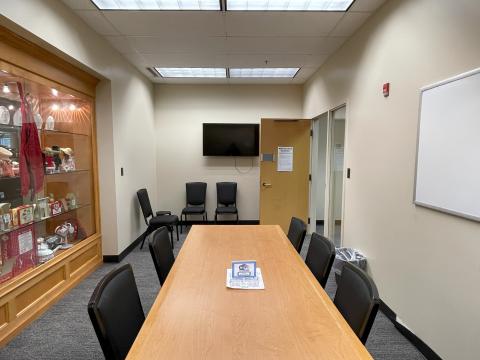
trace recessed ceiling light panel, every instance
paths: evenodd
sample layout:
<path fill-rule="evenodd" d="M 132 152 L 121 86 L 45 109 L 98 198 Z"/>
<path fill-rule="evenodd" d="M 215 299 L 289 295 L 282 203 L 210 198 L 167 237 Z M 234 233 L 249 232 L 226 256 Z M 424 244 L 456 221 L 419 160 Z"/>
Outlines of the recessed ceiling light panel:
<path fill-rule="evenodd" d="M 155 67 L 156 71 L 164 78 L 226 78 L 226 68 L 165 68 Z"/>
<path fill-rule="evenodd" d="M 227 4 L 227 10 L 236 11 L 347 11 L 350 6 L 355 0 L 226 0 Z"/>
<path fill-rule="evenodd" d="M 233 78 L 293 78 L 296 74 L 300 68 L 230 68 L 230 77 Z"/>
<path fill-rule="evenodd" d="M 220 0 L 90 0 L 101 10 L 220 10 Z"/>

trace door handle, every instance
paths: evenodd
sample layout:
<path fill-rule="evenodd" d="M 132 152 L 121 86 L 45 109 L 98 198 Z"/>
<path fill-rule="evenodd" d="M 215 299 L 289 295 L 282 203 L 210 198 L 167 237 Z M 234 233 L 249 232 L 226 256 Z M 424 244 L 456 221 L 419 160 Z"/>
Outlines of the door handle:
<path fill-rule="evenodd" d="M 262 185 L 264 187 L 270 187 L 273 186 L 269 183 L 263 182 Z"/>

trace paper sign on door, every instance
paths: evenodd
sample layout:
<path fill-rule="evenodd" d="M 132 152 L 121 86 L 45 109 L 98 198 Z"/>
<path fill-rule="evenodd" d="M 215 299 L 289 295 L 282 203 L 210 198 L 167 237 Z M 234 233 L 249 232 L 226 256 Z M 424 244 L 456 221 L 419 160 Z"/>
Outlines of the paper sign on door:
<path fill-rule="evenodd" d="M 293 170 L 293 147 L 278 147 L 277 166 L 277 171 L 280 172 L 292 172 Z"/>

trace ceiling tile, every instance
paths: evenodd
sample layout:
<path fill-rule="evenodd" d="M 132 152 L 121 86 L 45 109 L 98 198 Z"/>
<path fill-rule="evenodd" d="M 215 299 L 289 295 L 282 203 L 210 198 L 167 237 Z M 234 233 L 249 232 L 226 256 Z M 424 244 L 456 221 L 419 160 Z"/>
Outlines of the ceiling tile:
<path fill-rule="evenodd" d="M 227 35 L 232 36 L 324 36 L 329 34 L 343 15 L 343 13 L 337 12 L 295 12 L 291 13 L 283 12 L 226 12 L 225 18 Z"/>
<path fill-rule="evenodd" d="M 101 35 L 119 35 L 118 31 L 107 21 L 99 11 L 95 10 L 80 10 L 76 11 L 77 15 L 78 15 L 94 30 Z"/>
<path fill-rule="evenodd" d="M 134 53 L 135 51 L 129 44 L 125 36 L 105 36 L 105 37 L 112 46 L 118 51 L 123 54 L 128 53 Z"/>
<path fill-rule="evenodd" d="M 352 12 L 353 13 L 348 13 L 343 17 L 330 35 L 335 36 L 351 36 L 365 21 L 369 17 L 370 13 L 356 12 L 358 13 Z"/>
<path fill-rule="evenodd" d="M 220 36 L 225 35 L 224 19 L 221 11 L 103 11 L 106 18 L 118 29 L 121 34 L 131 36 L 165 36 L 186 35 L 197 36 L 200 34 L 204 36 Z"/>
<path fill-rule="evenodd" d="M 307 55 L 306 58 L 305 66 L 314 67 L 318 67 L 324 63 L 328 58 L 329 55 Z"/>
<path fill-rule="evenodd" d="M 266 53 L 275 54 L 301 54 L 308 55 L 312 54 L 319 55 L 323 54 L 327 55 L 330 54 L 342 45 L 346 38 L 342 37 L 334 37 L 330 38 L 326 37 L 235 37 L 231 38 L 227 38 L 227 50 L 229 54 L 262 54 Z"/>
<path fill-rule="evenodd" d="M 227 55 L 227 66 L 232 67 L 303 67 L 307 60 L 307 55 L 289 54 L 281 54 L 283 55 L 275 54 L 238 54 L 234 55 Z"/>
<path fill-rule="evenodd" d="M 349 12 L 353 11 L 357 11 L 372 12 L 378 9 L 386 0 L 355 0 L 355 1 L 349 10 Z"/>
<path fill-rule="evenodd" d="M 147 37 L 127 37 L 130 46 L 138 52 L 143 54 L 166 53 L 225 53 L 226 41 L 225 37 L 210 37 L 206 36 L 202 37 L 196 36 L 180 36 L 173 34 L 169 36 Z"/>
<path fill-rule="evenodd" d="M 74 10 L 97 10 L 96 6 L 89 0 L 63 0 L 64 3 L 69 7 Z"/>

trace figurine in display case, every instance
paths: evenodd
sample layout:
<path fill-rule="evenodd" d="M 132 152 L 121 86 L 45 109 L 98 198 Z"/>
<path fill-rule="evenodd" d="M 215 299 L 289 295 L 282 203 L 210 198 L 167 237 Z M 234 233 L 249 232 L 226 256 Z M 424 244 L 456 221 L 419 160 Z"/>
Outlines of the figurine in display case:
<path fill-rule="evenodd" d="M 49 199 L 48 197 L 44 197 L 44 198 L 37 199 L 36 207 L 36 211 L 39 219 L 44 219 L 49 217 L 50 216 L 49 207 Z"/>
<path fill-rule="evenodd" d="M 61 165 L 61 169 L 64 171 L 72 171 L 76 170 L 75 160 L 73 155 L 73 151 L 71 148 L 67 147 L 68 148 L 60 148 L 61 154 L 63 155 Z"/>

